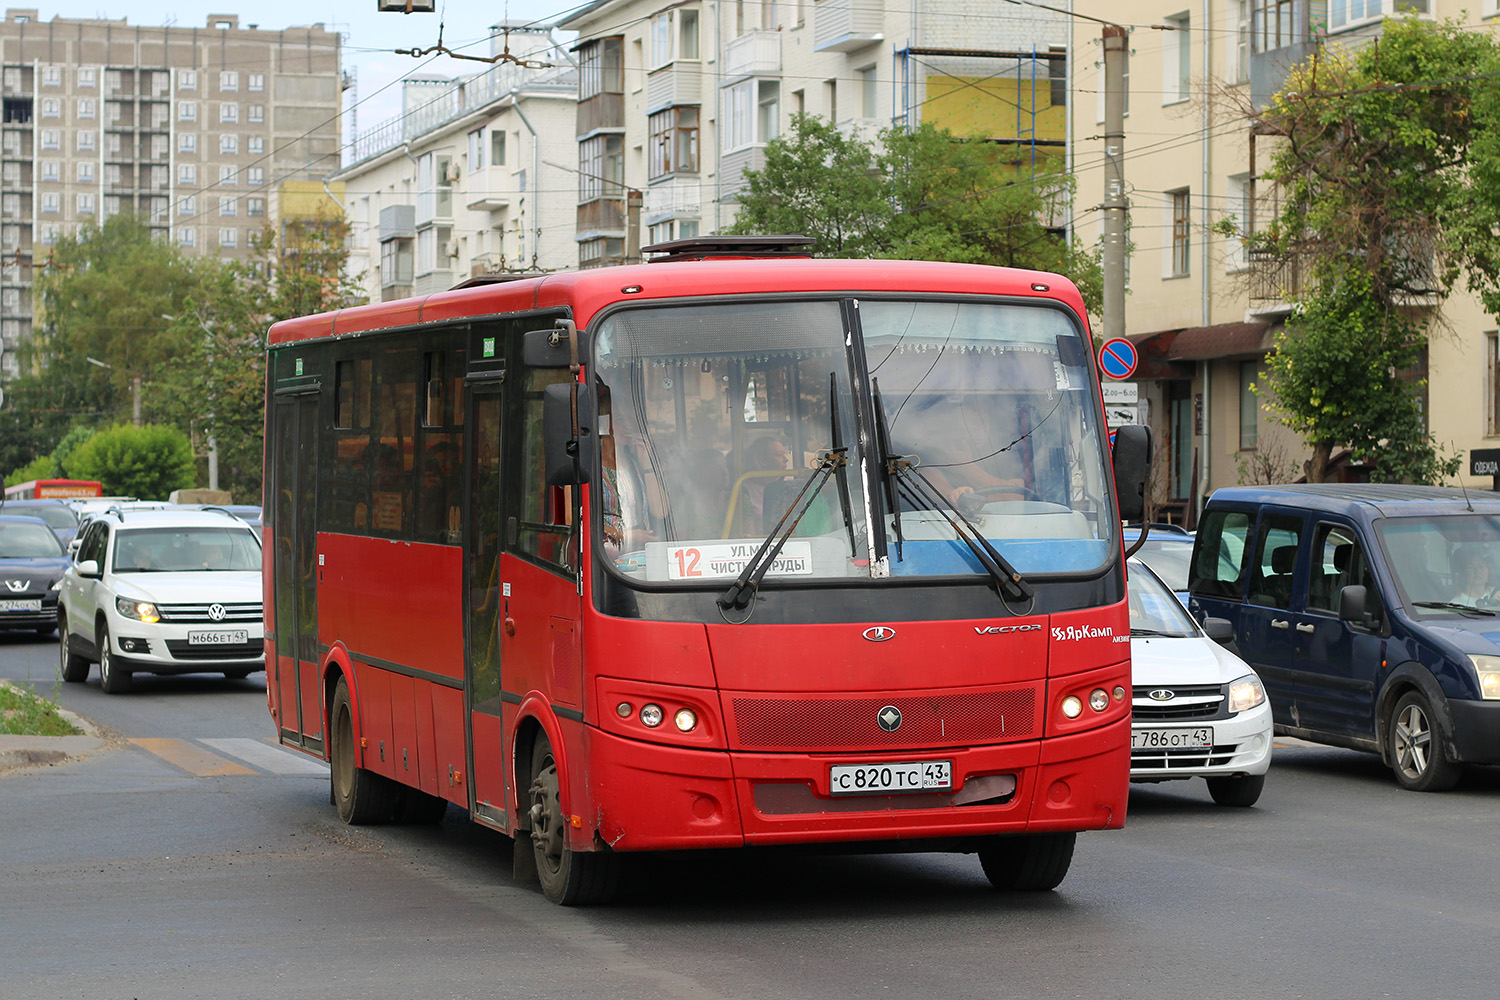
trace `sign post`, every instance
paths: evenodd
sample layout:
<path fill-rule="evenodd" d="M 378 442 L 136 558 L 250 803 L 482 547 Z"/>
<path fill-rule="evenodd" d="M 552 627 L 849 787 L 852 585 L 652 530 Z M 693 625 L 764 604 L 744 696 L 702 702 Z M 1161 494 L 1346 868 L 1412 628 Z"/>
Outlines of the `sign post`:
<path fill-rule="evenodd" d="M 1101 372 L 1113 379 L 1125 379 L 1134 374 L 1138 363 L 1138 353 L 1134 344 L 1123 338 L 1114 338 L 1104 343 L 1100 348 L 1098 358 Z"/>

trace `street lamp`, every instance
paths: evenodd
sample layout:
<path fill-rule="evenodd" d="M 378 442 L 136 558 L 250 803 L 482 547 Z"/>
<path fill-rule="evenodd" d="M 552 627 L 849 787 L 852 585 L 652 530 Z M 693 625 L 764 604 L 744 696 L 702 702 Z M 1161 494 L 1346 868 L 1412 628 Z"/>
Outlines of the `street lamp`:
<path fill-rule="evenodd" d="M 215 491 L 219 488 L 218 452 L 215 434 L 211 430 L 207 436 L 208 452 L 208 488 Z M 198 317 L 191 317 L 192 321 L 196 322 L 205 335 L 207 343 L 212 346 L 214 335 L 210 327 Z M 210 381 L 210 405 L 208 416 L 210 423 L 215 419 L 215 410 L 212 402 L 214 395 Z M 177 317 L 161 313 L 161 318 L 173 323 L 178 322 Z M 211 351 L 210 355 L 209 378 L 213 379 Z"/>
<path fill-rule="evenodd" d="M 141 375 L 137 373 L 131 375 L 133 398 L 133 424 L 138 427 L 142 425 L 141 393 L 142 379 Z M 113 365 L 91 357 L 85 357 L 86 361 L 96 366 L 113 370 L 117 370 Z"/>

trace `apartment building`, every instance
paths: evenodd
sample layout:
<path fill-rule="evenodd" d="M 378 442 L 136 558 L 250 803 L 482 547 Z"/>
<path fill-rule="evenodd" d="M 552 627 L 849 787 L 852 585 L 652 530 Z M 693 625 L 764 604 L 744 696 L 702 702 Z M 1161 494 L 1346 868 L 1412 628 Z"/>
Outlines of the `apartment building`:
<path fill-rule="evenodd" d="M 0 378 L 18 372 L 17 346 L 29 337 L 33 321 L 32 278 L 53 244 L 82 225 L 129 210 L 146 219 L 151 228 L 188 251 L 240 258 L 265 220 L 278 183 L 322 179 L 337 168 L 340 143 L 341 37 L 320 24 L 274 30 L 241 24 L 239 15 L 210 15 L 202 27 L 130 25 L 123 19 L 40 19 L 37 9 L 9 9 L 0 25 L 0 313 Z"/>
<path fill-rule="evenodd" d="M 344 187 L 350 228 L 350 273 L 361 279 L 372 302 L 443 290 L 476 274 L 569 268 L 577 259 L 571 233 L 574 147 L 571 132 L 578 85 L 572 55 L 544 30 L 500 23 L 492 35 L 491 56 L 508 51 L 517 61 L 501 58 L 480 72 L 456 78 L 426 77 L 403 81 L 403 114 L 356 137 L 349 163 L 334 176 Z"/>
<path fill-rule="evenodd" d="M 1130 12 L 1129 94 L 1124 146 L 1130 216 L 1126 330 L 1140 350 L 1139 416 L 1155 428 L 1159 468 L 1152 489 L 1168 517 L 1191 524 L 1212 489 L 1241 482 L 1290 481 L 1301 476 L 1309 450 L 1268 411 L 1268 400 L 1252 392 L 1274 338 L 1292 309 L 1286 297 L 1300 289 L 1300 276 L 1291 262 L 1249 256 L 1240 241 L 1213 232 L 1214 223 L 1229 216 L 1254 230 L 1266 224 L 1275 210 L 1276 191 L 1267 183 L 1255 184 L 1276 140 L 1253 134 L 1244 109 L 1263 106 L 1280 88 L 1289 69 L 1312 54 L 1315 45 L 1364 45 L 1379 34 L 1381 17 L 1395 13 L 1396 0 L 1305 4 L 1297 0 L 1206 0 L 1189 8 L 1166 2 L 1137 3 Z M 1458 291 L 1435 312 L 1425 366 L 1427 423 L 1435 441 L 1457 454 L 1500 445 L 1500 367 L 1497 363 L 1497 324 L 1472 297 Z M 1078 180 L 1074 236 L 1097 243 L 1103 187 L 1103 69 L 1099 24 L 1082 18 L 1073 23 L 1074 72 L 1073 167 Z M 1455 0 L 1400 2 L 1400 10 L 1431 18 L 1459 18 L 1478 27 L 1494 22 L 1494 5 L 1461 4 Z M 1104 20 L 1118 15 L 1117 4 L 1079 0 L 1076 13 Z M 1468 487 L 1490 488 L 1491 478 L 1463 476 Z M 1358 480 L 1363 471 L 1346 463 L 1338 475 Z"/>
<path fill-rule="evenodd" d="M 578 266 L 595 266 L 638 257 L 639 246 L 716 232 L 733 221 L 747 170 L 763 167 L 765 145 L 783 132 L 796 112 L 823 116 L 849 133 L 873 139 L 882 127 L 933 121 L 961 134 L 1019 146 L 1029 157 L 1059 151 L 1066 145 L 1068 17 L 1059 10 L 967 0 L 703 0 L 681 4 L 658 0 L 598 0 L 563 19 L 558 26 L 576 32 L 579 79 L 575 128 L 577 166 L 574 230 Z"/>

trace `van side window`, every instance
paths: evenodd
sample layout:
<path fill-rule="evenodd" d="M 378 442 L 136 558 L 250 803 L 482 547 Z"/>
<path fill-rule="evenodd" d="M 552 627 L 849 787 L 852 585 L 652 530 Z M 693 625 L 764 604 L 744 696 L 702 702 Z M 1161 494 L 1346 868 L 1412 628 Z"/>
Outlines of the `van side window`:
<path fill-rule="evenodd" d="M 1249 598 L 1251 603 L 1285 609 L 1290 607 L 1297 553 L 1303 528 L 1303 519 L 1296 517 L 1271 515 L 1263 518 L 1252 568 Z"/>
<path fill-rule="evenodd" d="M 1373 574 L 1352 529 L 1339 525 L 1323 524 L 1318 527 L 1314 543 L 1313 560 L 1309 576 L 1308 608 L 1337 614 L 1342 587 L 1352 585 L 1366 586 L 1368 606 L 1375 607 L 1377 593 Z"/>
<path fill-rule="evenodd" d="M 1252 516 L 1244 512 L 1228 510 L 1214 510 L 1205 515 L 1197 533 L 1199 539 L 1190 573 L 1189 589 L 1194 595 L 1239 600 L 1243 595 L 1244 564 L 1249 547 L 1248 542 Z"/>

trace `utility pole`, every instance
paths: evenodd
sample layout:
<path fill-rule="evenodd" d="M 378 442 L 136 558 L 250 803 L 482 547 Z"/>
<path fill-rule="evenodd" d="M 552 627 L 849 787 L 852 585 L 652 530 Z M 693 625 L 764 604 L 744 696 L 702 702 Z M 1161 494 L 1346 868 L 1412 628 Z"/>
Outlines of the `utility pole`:
<path fill-rule="evenodd" d="M 1128 57 L 1128 37 L 1125 27 L 1107 23 L 1102 32 L 1104 64 L 1105 106 L 1104 134 L 1105 146 L 1102 248 L 1102 276 L 1103 282 L 1102 329 L 1105 340 L 1124 336 L 1126 330 L 1125 311 L 1126 214 L 1128 205 L 1124 180 L 1124 156 L 1125 70 Z"/>

